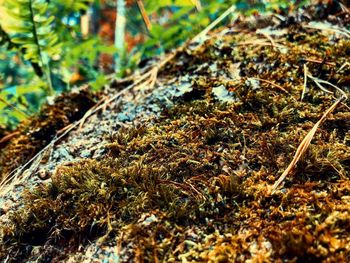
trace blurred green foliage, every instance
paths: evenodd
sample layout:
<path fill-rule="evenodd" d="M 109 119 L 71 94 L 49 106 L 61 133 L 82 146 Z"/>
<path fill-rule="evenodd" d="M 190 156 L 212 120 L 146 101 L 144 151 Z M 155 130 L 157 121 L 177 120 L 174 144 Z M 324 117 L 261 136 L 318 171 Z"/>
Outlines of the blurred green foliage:
<path fill-rule="evenodd" d="M 70 89 L 72 84 L 79 85 L 87 82 L 93 90 L 98 90 L 109 82 L 99 63 L 100 54 L 115 55 L 117 51 L 113 45 L 105 43 L 94 32 L 87 36 L 83 36 L 80 21 L 82 14 L 100 7 L 100 1 L 94 0 L 0 0 L 0 5 L 5 6 L 0 11 L 0 15 L 7 18 L 0 21 L 0 126 L 5 126 L 10 129 L 15 127 L 18 122 L 37 111 L 48 95 L 61 92 Z M 279 0 L 259 1 L 223 0 L 214 1 L 200 0 L 200 8 L 195 5 L 196 1 L 180 0 L 148 0 L 143 1 L 146 11 L 152 22 L 152 27 L 150 31 L 146 30 L 136 4 L 128 8 L 130 12 L 126 14 L 128 32 L 134 35 L 143 33 L 146 38 L 143 42 L 132 49 L 123 59 L 123 65 L 122 76 L 138 68 L 140 61 L 162 53 L 179 45 L 197 34 L 234 3 L 241 13 L 265 12 L 277 8 L 286 8 L 296 1 Z M 72 83 L 72 79 L 76 73 L 85 77 L 79 81 Z M 109 1 L 112 9 L 116 1 Z"/>

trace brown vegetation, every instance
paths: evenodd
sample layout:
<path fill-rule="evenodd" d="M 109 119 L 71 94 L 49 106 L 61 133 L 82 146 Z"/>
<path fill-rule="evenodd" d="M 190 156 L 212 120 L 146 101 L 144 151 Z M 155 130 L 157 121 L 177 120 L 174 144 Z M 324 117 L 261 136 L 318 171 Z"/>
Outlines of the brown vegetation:
<path fill-rule="evenodd" d="M 324 7 L 317 6 L 306 10 L 303 14 L 280 18 L 275 21 L 271 15 L 262 28 L 271 27 L 264 31 L 258 31 L 259 25 L 244 21 L 214 34 L 200 46 L 183 48 L 158 74 L 163 83 L 172 78 L 187 76 L 192 85 L 182 96 L 177 98 L 175 106 L 164 109 L 161 117 L 152 119 L 141 126 L 121 129 L 106 146 L 106 155 L 101 160 L 89 159 L 59 167 L 49 183 L 27 192 L 22 208 L 10 214 L 8 222 L 0 227 L 0 259 L 9 255 L 15 261 L 29 259 L 34 246 L 38 250 L 42 261 L 62 259 L 61 248 L 67 253 L 73 252 L 90 240 L 114 243 L 122 261 L 172 262 L 184 260 L 191 262 L 300 262 L 348 262 L 350 257 L 350 132 L 349 102 L 341 101 L 317 129 L 309 146 L 285 179 L 283 187 L 271 194 L 270 188 L 288 166 L 302 140 L 341 95 L 349 95 L 349 75 L 350 39 L 341 19 L 335 24 L 325 24 Z M 321 24 L 310 23 L 311 18 L 315 20 L 322 18 Z M 336 11 L 325 8 L 330 15 Z"/>

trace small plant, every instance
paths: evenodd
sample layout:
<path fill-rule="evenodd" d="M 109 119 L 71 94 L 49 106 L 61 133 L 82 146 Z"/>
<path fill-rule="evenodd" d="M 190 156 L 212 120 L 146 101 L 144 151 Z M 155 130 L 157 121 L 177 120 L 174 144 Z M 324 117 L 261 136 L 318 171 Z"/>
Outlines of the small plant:
<path fill-rule="evenodd" d="M 40 77 L 41 73 L 41 69 L 43 69 L 49 89 L 49 94 L 53 93 L 52 79 L 50 65 L 50 61 L 54 56 L 58 56 L 60 53 L 60 44 L 53 28 L 53 24 L 54 16 L 47 16 L 48 8 L 48 3 L 41 0 L 34 0 L 20 1 L 6 0 L 4 4 L 8 20 L 4 25 L 9 33 L 11 42 L 17 44 L 17 48 L 21 51 L 25 59 L 40 66 L 35 70 Z"/>

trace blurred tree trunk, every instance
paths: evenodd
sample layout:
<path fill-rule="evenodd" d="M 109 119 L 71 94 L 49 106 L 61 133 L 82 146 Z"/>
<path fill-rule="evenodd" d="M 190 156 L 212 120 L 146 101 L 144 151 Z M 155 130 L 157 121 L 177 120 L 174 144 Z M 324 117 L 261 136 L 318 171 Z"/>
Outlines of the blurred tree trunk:
<path fill-rule="evenodd" d="M 125 4 L 124 0 L 117 0 L 116 12 L 117 16 L 116 15 L 115 34 L 115 38 L 114 42 L 115 46 L 118 50 L 117 52 L 117 56 L 115 58 L 115 71 L 116 73 L 120 73 L 123 66 L 123 61 L 125 53 L 125 28 L 126 24 L 125 11 Z"/>

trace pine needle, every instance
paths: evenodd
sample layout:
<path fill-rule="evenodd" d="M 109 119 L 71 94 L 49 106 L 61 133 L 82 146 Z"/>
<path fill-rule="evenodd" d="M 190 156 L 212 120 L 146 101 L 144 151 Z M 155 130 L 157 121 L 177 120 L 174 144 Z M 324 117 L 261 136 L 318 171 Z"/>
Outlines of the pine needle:
<path fill-rule="evenodd" d="M 30 116 L 28 114 L 21 110 L 17 107 L 9 103 L 5 100 L 1 98 L 0 99 L 1 103 L 2 102 L 9 107 L 13 109 L 13 110 L 18 112 L 24 116 L 24 117 L 29 118 Z"/>
<path fill-rule="evenodd" d="M 148 33 L 150 32 L 152 28 L 152 24 L 148 16 L 143 3 L 142 0 L 138 0 L 136 1 L 140 12 L 145 25 L 147 29 Z"/>
<path fill-rule="evenodd" d="M 263 79 L 255 77 L 254 77 L 250 79 L 255 79 L 269 84 L 278 89 L 281 91 L 282 91 L 288 94 L 289 92 L 281 86 L 273 82 Z"/>
<path fill-rule="evenodd" d="M 273 194 L 283 181 L 286 177 L 296 165 L 299 160 L 310 144 L 312 139 L 315 135 L 316 131 L 320 125 L 326 118 L 338 105 L 343 99 L 343 97 L 341 97 L 326 111 L 320 119 L 307 134 L 299 146 L 293 158 L 293 159 L 287 168 L 275 183 L 272 188 L 272 194 Z"/>
<path fill-rule="evenodd" d="M 307 67 L 305 63 L 303 67 L 304 69 L 304 78 L 303 89 L 301 97 L 301 101 L 302 101 L 304 97 L 306 92 L 307 78 Z"/>
<path fill-rule="evenodd" d="M 317 129 L 320 125 L 326 118 L 343 100 L 347 100 L 347 96 L 345 92 L 338 87 L 331 83 L 327 81 L 319 79 L 307 73 L 307 69 L 304 64 L 304 88 L 306 88 L 306 79 L 307 77 L 313 80 L 318 87 L 322 90 L 327 93 L 333 93 L 324 87 L 322 84 L 326 84 L 334 88 L 342 94 L 334 103 L 323 115 L 320 119 L 307 134 L 297 149 L 292 161 L 287 168 L 275 183 L 272 189 L 272 195 L 282 182 L 295 166 L 304 152 L 305 152 L 310 144 L 312 139 L 314 136 Z M 302 99 L 304 94 L 303 90 Z"/>
<path fill-rule="evenodd" d="M 202 31 L 197 35 L 190 41 L 191 43 L 201 41 L 209 32 L 210 31 L 224 19 L 229 15 L 235 11 L 236 9 L 235 5 L 233 5 L 228 9 L 221 15 L 215 20 L 210 24 Z"/>

